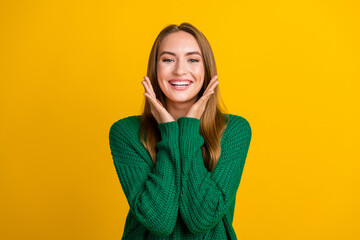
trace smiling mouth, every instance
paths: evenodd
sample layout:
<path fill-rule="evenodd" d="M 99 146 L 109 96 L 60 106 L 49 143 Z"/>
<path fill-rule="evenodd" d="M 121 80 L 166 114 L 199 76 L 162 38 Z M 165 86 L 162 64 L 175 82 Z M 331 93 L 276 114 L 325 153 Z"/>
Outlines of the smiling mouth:
<path fill-rule="evenodd" d="M 186 83 L 178 84 L 174 84 L 170 82 L 171 85 L 176 86 L 188 86 L 192 83 Z"/>
<path fill-rule="evenodd" d="M 182 86 L 189 86 L 192 82 L 187 80 L 185 81 L 170 80 L 169 83 L 173 86 L 181 87 Z"/>
<path fill-rule="evenodd" d="M 176 90 L 177 91 L 183 91 L 189 88 L 192 84 L 192 82 L 190 81 L 185 81 L 181 82 L 175 81 L 170 82 L 169 80 L 169 83 L 172 89 Z"/>

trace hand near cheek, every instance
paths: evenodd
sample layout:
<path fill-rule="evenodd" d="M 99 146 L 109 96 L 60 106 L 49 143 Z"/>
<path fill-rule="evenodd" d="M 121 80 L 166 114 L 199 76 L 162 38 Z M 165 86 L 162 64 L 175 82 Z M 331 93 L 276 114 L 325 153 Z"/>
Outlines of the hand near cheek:
<path fill-rule="evenodd" d="M 209 84 L 204 92 L 202 97 L 192 106 L 186 116 L 186 117 L 190 117 L 200 119 L 202 115 L 205 110 L 207 102 L 210 97 L 214 92 L 214 90 L 218 84 L 219 82 L 218 80 L 217 82 L 218 77 L 216 74 L 211 80 Z"/>
<path fill-rule="evenodd" d="M 148 100 L 151 108 L 151 112 L 154 117 L 158 123 L 158 124 L 168 122 L 175 121 L 175 120 L 172 116 L 163 106 L 159 99 L 157 99 L 156 95 L 153 89 L 149 78 L 146 76 L 145 78 L 144 76 L 144 81 L 140 82 L 144 85 L 145 91 L 144 95 Z"/>

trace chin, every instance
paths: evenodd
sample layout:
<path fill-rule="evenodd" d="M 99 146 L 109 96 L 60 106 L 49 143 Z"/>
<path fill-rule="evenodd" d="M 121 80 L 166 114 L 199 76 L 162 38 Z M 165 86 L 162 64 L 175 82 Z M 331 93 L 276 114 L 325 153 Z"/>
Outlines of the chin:
<path fill-rule="evenodd" d="M 185 97 L 173 97 L 169 98 L 172 102 L 183 103 L 188 102 L 194 99 L 196 97 L 189 97 L 183 96 Z"/>

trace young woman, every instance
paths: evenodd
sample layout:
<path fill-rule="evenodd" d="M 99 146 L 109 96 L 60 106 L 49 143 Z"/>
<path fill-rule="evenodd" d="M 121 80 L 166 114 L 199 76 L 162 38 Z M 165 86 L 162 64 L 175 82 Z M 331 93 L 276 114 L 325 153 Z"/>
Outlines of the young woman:
<path fill-rule="evenodd" d="M 250 143 L 252 133 L 248 121 L 243 117 L 221 111 L 219 101 L 220 97 L 215 60 L 209 43 L 203 34 L 188 22 L 177 25 L 169 25 L 162 30 L 154 42 L 149 58 L 147 74 L 142 82 L 145 90 L 145 104 L 143 114 L 131 116 L 119 120 L 111 126 L 109 136 L 110 146 L 116 171 L 130 208 L 127 216 L 122 240 L 123 239 L 237 239 L 232 225 L 235 205 L 235 201 Z"/>

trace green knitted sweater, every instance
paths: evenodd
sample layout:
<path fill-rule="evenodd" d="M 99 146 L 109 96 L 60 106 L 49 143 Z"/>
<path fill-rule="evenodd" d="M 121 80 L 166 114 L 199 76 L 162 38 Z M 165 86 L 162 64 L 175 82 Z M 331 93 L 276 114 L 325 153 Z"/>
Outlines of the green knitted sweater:
<path fill-rule="evenodd" d="M 232 225 L 237 191 L 241 178 L 250 143 L 252 132 L 248 121 L 243 117 L 231 114 L 227 115 L 229 122 L 221 141 L 221 154 L 214 170 L 209 172 L 203 162 L 201 147 L 204 143 L 204 139 L 199 132 L 200 120 L 196 118 L 182 117 L 175 121 L 158 124 L 158 129 L 161 135 L 161 139 L 156 146 L 158 151 L 156 164 L 154 165 L 149 154 L 139 139 L 140 115 L 126 117 L 117 121 L 110 127 L 109 138 L 110 147 L 116 172 L 130 208 L 127 216 L 122 239 L 157 239 L 237 239 L 235 232 Z"/>

